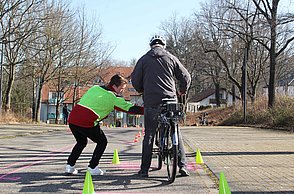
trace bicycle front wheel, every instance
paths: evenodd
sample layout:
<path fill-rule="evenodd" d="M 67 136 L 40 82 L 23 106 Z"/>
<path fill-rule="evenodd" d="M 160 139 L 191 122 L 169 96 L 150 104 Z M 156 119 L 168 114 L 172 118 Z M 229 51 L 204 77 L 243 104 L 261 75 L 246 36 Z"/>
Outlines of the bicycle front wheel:
<path fill-rule="evenodd" d="M 175 127 L 177 126 L 171 126 L 171 130 L 167 130 L 167 132 L 166 137 L 165 135 L 167 146 L 167 154 L 165 154 L 165 163 L 167 167 L 168 180 L 170 184 L 171 183 L 174 182 L 176 175 L 177 168 L 178 154 L 178 145 L 174 145 L 173 142 L 174 135 L 172 135 L 173 133 L 177 131 Z"/>

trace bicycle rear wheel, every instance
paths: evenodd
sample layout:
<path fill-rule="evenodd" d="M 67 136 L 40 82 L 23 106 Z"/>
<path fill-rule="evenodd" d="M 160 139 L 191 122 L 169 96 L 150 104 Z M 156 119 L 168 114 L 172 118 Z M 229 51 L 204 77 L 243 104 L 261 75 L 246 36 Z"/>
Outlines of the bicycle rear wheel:
<path fill-rule="evenodd" d="M 170 135 L 170 132 L 175 131 L 175 126 L 171 126 L 171 130 L 166 130 L 166 132 L 165 137 L 164 135 L 167 150 L 166 148 L 166 154 L 164 154 L 164 161 L 166 165 L 167 169 L 168 179 L 169 183 L 170 183 L 174 182 L 176 174 L 177 169 L 178 153 L 178 145 L 173 145 L 172 137 L 173 137 L 171 133 Z"/>

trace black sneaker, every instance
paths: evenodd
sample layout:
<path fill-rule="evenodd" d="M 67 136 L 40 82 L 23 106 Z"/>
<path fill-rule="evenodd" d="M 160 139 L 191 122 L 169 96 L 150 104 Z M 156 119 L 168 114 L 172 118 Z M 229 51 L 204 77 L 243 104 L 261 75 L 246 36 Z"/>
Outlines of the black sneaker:
<path fill-rule="evenodd" d="M 149 176 L 148 173 L 149 172 L 145 172 L 141 170 L 138 172 L 138 173 L 140 177 L 147 178 Z"/>
<path fill-rule="evenodd" d="M 181 175 L 182 176 L 189 176 L 190 174 L 188 170 L 184 167 L 181 167 L 179 171 L 179 172 Z"/>

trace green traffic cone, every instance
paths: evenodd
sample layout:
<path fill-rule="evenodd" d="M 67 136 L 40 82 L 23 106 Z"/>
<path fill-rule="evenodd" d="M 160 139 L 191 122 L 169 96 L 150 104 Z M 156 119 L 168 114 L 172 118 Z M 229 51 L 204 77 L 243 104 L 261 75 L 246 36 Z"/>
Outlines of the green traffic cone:
<path fill-rule="evenodd" d="M 199 149 L 197 149 L 196 158 L 196 164 L 203 164 L 204 163 Z"/>
<path fill-rule="evenodd" d="M 112 164 L 120 164 L 118 153 L 118 150 L 116 149 L 115 148 L 114 153 L 112 161 Z"/>
<path fill-rule="evenodd" d="M 219 194 L 231 194 L 231 192 L 225 177 L 223 172 L 220 173 L 219 186 Z"/>
<path fill-rule="evenodd" d="M 83 194 L 95 194 L 94 188 L 91 175 L 89 171 L 87 170 L 85 179 L 84 183 L 84 187 L 82 193 Z"/>

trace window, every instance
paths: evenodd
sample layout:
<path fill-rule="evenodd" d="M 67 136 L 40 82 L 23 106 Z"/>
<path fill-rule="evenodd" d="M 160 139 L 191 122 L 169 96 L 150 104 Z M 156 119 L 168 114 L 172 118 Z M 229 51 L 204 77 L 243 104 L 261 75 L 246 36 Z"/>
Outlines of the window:
<path fill-rule="evenodd" d="M 223 94 L 221 92 L 219 95 L 220 100 L 221 99 L 223 99 Z"/>
<path fill-rule="evenodd" d="M 64 93 L 62 92 L 49 92 L 49 100 L 48 100 L 50 104 L 56 104 L 57 102 L 58 99 L 60 103 L 62 100 L 63 102 L 63 99 Z"/>

